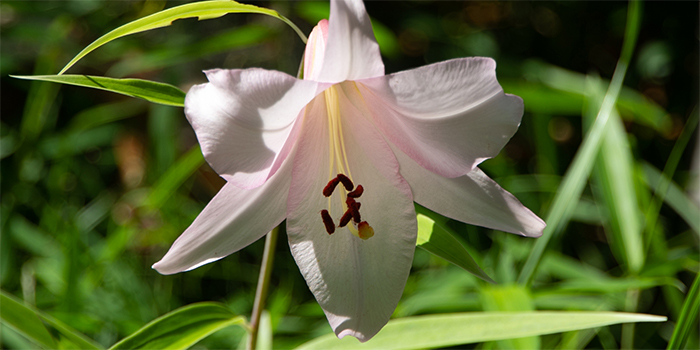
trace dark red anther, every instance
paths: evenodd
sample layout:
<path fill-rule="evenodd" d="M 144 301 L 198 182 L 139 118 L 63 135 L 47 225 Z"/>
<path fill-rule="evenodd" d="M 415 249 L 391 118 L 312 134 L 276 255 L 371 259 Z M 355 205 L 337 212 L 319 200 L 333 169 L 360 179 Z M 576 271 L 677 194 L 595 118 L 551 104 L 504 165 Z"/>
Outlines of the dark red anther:
<path fill-rule="evenodd" d="M 355 202 L 353 206 L 347 210 L 351 210 L 353 219 L 356 222 L 354 223 L 359 223 L 361 222 L 361 218 L 359 210 L 360 208 L 361 203 L 357 202 Z"/>
<path fill-rule="evenodd" d="M 361 203 L 356 202 L 354 198 L 350 197 L 349 196 L 346 200 L 346 204 L 348 208 L 347 212 L 345 213 L 350 212 L 355 222 L 358 223 L 361 221 L 361 217 L 359 211 L 361 204 Z"/>
<path fill-rule="evenodd" d="M 346 200 L 346 204 L 348 208 L 350 208 L 356 203 L 355 199 L 351 197 L 347 197 Z"/>
<path fill-rule="evenodd" d="M 341 218 L 339 223 L 339 227 L 345 227 L 350 221 L 353 217 L 352 211 L 354 211 L 350 208 L 348 208 L 348 209 Z"/>
<path fill-rule="evenodd" d="M 364 189 L 362 185 L 358 185 L 356 189 L 353 191 L 348 193 L 347 196 L 352 198 L 356 198 L 360 197 L 363 193 Z"/>
<path fill-rule="evenodd" d="M 323 195 L 326 197 L 330 197 L 333 192 L 340 181 L 337 177 L 330 180 L 323 190 Z"/>
<path fill-rule="evenodd" d="M 347 191 L 352 191 L 354 187 L 354 185 L 350 179 L 346 176 L 343 174 L 338 174 L 337 177 L 339 180 L 344 186 Z"/>
<path fill-rule="evenodd" d="M 329 235 L 334 233 L 335 229 L 335 226 L 331 217 L 328 211 L 324 209 L 324 210 L 321 211 L 321 214 L 322 220 L 325 226 L 325 228 Z"/>

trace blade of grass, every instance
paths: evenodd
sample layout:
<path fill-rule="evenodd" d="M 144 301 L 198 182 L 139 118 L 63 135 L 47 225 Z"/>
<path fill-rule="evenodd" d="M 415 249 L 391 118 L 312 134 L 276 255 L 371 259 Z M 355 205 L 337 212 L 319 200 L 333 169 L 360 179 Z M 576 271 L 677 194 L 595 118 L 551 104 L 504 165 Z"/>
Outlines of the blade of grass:
<path fill-rule="evenodd" d="M 554 312 L 533 311 L 529 312 L 479 312 L 408 317 L 392 320 L 372 339 L 362 344 L 351 336 L 339 340 L 334 334 L 325 335 L 301 345 L 296 349 L 411 349 L 434 348 L 489 341 L 526 337 L 599 327 L 615 324 L 631 322 L 664 322 L 666 317 L 638 314 L 607 312 Z"/>
<path fill-rule="evenodd" d="M 10 76 L 19 79 L 46 81 L 59 83 L 93 88 L 117 93 L 132 97 L 145 99 L 150 102 L 180 107 L 184 106 L 185 93 L 176 87 L 168 84 L 139 79 L 120 79 L 96 76 L 78 75 L 37 75 L 35 76 Z"/>
<path fill-rule="evenodd" d="M 610 240 L 610 246 L 619 262 L 625 265 L 629 272 L 636 273 L 640 271 L 644 262 L 644 256 L 640 215 L 636 193 L 634 186 L 633 163 L 633 157 L 624 127 L 617 111 L 613 108 L 607 128 L 604 133 L 598 158 L 598 162 L 593 173 L 593 179 L 596 184 L 594 194 L 599 195 L 602 210 L 607 212 L 607 222 L 605 226 L 606 233 Z M 600 96 L 597 79 L 591 78 L 588 85 L 590 104 L 597 108 L 599 106 Z M 591 120 L 595 116 L 585 113 Z"/>
<path fill-rule="evenodd" d="M 187 349 L 200 340 L 217 331 L 233 325 L 239 325 L 245 327 L 245 318 L 234 314 L 223 305 L 216 303 L 207 302 L 188 305 L 171 312 L 152 321 L 134 333 L 123 339 L 111 347 L 110 350 L 119 349 Z"/>
<path fill-rule="evenodd" d="M 685 342 L 690 332 L 693 331 L 692 326 L 698 318 L 698 315 L 700 311 L 700 274 L 697 274 L 691 288 L 687 295 L 682 307 L 680 315 L 668 344 L 667 349 L 682 349 Z"/>
<path fill-rule="evenodd" d="M 552 237 L 559 234 L 568 222 L 572 211 L 582 192 L 590 173 L 612 110 L 621 89 L 624 79 L 634 48 L 638 34 L 641 17 L 641 5 L 639 1 L 633 0 L 629 5 L 623 48 L 610 84 L 594 123 L 584 140 L 564 178 L 560 191 L 556 194 L 546 221 L 548 225 L 543 234 L 536 242 L 518 278 L 518 284 L 530 284 L 538 265 L 547 246 Z"/>
<path fill-rule="evenodd" d="M 652 165 L 646 162 L 641 165 L 644 181 L 651 190 L 659 189 L 663 182 L 668 182 L 668 189 L 663 200 L 680 215 L 697 234 L 700 234 L 700 218 L 698 215 L 700 208 L 692 201 L 688 197 L 675 183 Z"/>
<path fill-rule="evenodd" d="M 264 14 L 279 19 L 293 28 L 306 44 L 306 37 L 290 20 L 273 10 L 251 5 L 243 4 L 230 0 L 214 0 L 197 2 L 174 7 L 136 20 L 121 26 L 113 30 L 99 38 L 89 45 L 74 57 L 58 74 L 61 75 L 90 52 L 107 43 L 121 37 L 171 25 L 175 20 L 187 18 L 197 18 L 201 20 L 217 18 L 225 15 L 229 13 L 253 13 Z"/>
<path fill-rule="evenodd" d="M 663 176 L 659 182 L 654 192 L 655 196 L 650 205 L 646 213 L 645 231 L 646 235 L 646 251 L 648 251 L 652 241 L 652 237 L 660 211 L 661 206 L 672 183 L 672 180 L 681 157 L 698 124 L 698 107 L 696 106 L 691 113 L 683 129 L 670 154 L 663 171 Z"/>
<path fill-rule="evenodd" d="M 0 290 L 0 304 L 2 304 L 1 312 L 3 323 L 8 322 L 12 322 L 13 319 L 25 323 L 35 316 L 41 318 L 44 323 L 52 327 L 57 332 L 53 334 L 58 334 L 74 345 L 79 349 L 102 349 L 102 347 L 91 339 L 73 329 L 62 322 L 27 305 L 18 300 L 13 296 L 4 291 Z M 53 345 L 46 348 L 57 348 Z M 51 345 L 49 342 L 44 345 Z M 22 333 L 26 336 L 28 334 Z"/>

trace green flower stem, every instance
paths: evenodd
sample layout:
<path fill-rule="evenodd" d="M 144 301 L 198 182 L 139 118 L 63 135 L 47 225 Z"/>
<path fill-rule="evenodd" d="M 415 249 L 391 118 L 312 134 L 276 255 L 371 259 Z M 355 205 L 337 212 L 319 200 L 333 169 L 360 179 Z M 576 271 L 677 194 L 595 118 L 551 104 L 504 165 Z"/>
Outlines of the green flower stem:
<path fill-rule="evenodd" d="M 256 345 L 261 314 L 264 307 L 265 301 L 269 287 L 274 255 L 274 248 L 276 244 L 279 228 L 279 226 L 268 233 L 266 237 L 262 261 L 251 318 L 250 327 L 250 331 L 247 346 L 247 350 L 254 350 Z"/>

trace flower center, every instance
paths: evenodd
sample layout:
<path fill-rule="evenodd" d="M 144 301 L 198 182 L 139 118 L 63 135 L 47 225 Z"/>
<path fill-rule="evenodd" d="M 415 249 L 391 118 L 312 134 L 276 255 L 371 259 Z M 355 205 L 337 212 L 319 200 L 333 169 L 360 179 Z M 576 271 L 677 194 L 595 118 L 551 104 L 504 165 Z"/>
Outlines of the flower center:
<path fill-rule="evenodd" d="M 340 200 L 345 213 L 340 217 L 338 227 L 347 227 L 353 235 L 366 240 L 374 235 L 374 229 L 365 221 L 361 221 L 360 209 L 361 203 L 356 200 L 365 192 L 363 186 L 359 185 L 355 188 L 349 166 L 343 135 L 341 116 L 339 104 L 337 86 L 332 86 L 323 92 L 325 98 L 328 123 L 329 145 L 329 181 L 322 191 L 323 195 L 328 198 L 328 209 L 321 210 L 321 217 L 328 234 L 333 234 L 336 227 L 334 223 L 331 208 L 331 198 L 336 188 L 341 183 L 345 190 L 341 192 Z"/>

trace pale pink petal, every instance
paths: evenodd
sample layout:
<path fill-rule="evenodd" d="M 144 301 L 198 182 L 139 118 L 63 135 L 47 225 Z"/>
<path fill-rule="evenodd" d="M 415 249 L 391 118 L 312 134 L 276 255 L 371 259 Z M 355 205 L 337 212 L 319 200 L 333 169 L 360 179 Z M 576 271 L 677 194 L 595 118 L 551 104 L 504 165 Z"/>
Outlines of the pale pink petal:
<path fill-rule="evenodd" d="M 366 240 L 356 237 L 346 228 L 339 228 L 330 236 L 326 231 L 319 212 L 328 208 L 329 200 L 321 193 L 329 179 L 329 150 L 328 123 L 323 96 L 318 96 L 307 110 L 296 154 L 288 203 L 287 231 L 293 255 L 309 287 L 324 310 L 331 326 L 339 337 L 351 335 L 363 342 L 374 336 L 389 319 L 400 298 L 410 271 L 416 240 L 417 224 L 409 186 L 398 173 L 398 163 L 384 139 L 364 116 L 342 97 L 344 89 L 335 86 L 340 98 L 343 133 L 351 177 L 356 185 L 361 184 L 365 189 L 364 194 L 356 200 L 361 203 L 360 214 L 375 230 L 374 236 Z M 330 213 L 337 226 L 343 213 L 341 193 L 346 191 L 339 185 L 330 200 Z"/>
<path fill-rule="evenodd" d="M 309 36 L 305 50 L 304 59 L 304 73 L 303 78 L 306 80 L 317 80 L 320 73 L 320 69 L 323 65 L 327 37 L 328 35 L 328 20 L 323 19 L 314 28 Z"/>
<path fill-rule="evenodd" d="M 259 69 L 245 70 L 211 70 L 206 72 L 209 83 L 192 87 L 188 93 L 185 102 L 185 113 L 194 129 L 206 160 L 214 170 L 228 181 L 240 187 L 248 189 L 258 187 L 275 173 L 274 163 L 280 164 L 286 155 L 280 152 L 286 143 L 294 143 L 296 137 L 293 132 L 296 117 L 304 107 L 317 93 L 318 84 L 310 81 L 299 80 L 284 73 Z"/>
<path fill-rule="evenodd" d="M 505 94 L 496 79 L 494 60 L 487 58 L 464 58 L 439 63 L 382 77 L 362 80 L 357 83 L 364 98 L 369 105 L 377 125 L 392 143 L 425 168 L 446 177 L 457 177 L 467 174 L 485 159 L 496 156 L 518 128 L 523 112 L 523 102 L 519 97 Z"/>
<path fill-rule="evenodd" d="M 384 67 L 369 17 L 361 0 L 332 0 L 326 49 L 322 67 L 317 77 L 317 81 L 335 83 L 347 80 L 353 80 L 380 76 L 384 76 Z"/>
<path fill-rule="evenodd" d="M 292 154 L 283 164 L 277 173 L 261 186 L 247 190 L 238 187 L 231 183 L 226 184 L 197 217 L 187 230 L 176 240 L 163 258 L 152 267 L 162 274 L 171 274 L 191 270 L 202 265 L 218 260 L 251 244 L 277 226 L 286 218 L 286 203 L 291 177 Z"/>
<path fill-rule="evenodd" d="M 526 207 L 522 205 L 518 199 L 498 185 L 477 167 L 466 175 L 456 178 L 446 178 L 431 172 L 422 167 L 394 146 L 393 148 L 401 168 L 401 175 L 409 182 L 414 197 L 414 201 L 442 215 L 456 220 L 475 225 L 531 237 L 540 237 L 546 225 L 544 221 Z"/>

